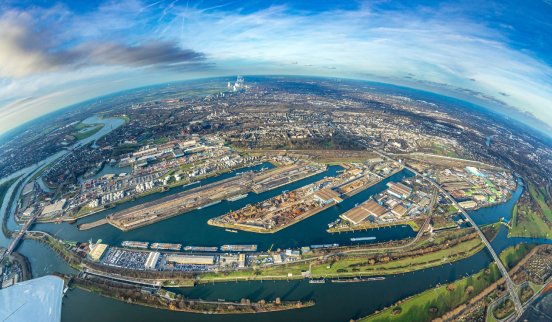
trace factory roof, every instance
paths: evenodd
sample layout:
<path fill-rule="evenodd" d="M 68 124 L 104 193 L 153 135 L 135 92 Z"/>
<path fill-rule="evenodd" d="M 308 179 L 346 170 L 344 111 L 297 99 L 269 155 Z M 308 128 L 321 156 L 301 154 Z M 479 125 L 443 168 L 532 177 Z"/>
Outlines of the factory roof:
<path fill-rule="evenodd" d="M 63 208 L 66 202 L 66 199 L 62 199 L 57 202 L 56 203 L 45 206 L 42 212 L 42 215 L 46 215 L 51 213 L 61 211 Z"/>
<path fill-rule="evenodd" d="M 398 204 L 400 205 L 397 205 L 391 210 L 393 214 L 397 215 L 402 217 L 403 216 L 407 213 L 408 209 L 402 205 Z"/>
<path fill-rule="evenodd" d="M 401 183 L 388 182 L 387 185 L 389 187 L 389 191 L 397 195 L 406 196 L 410 195 L 411 191 L 412 193 L 412 188 L 409 187 Z"/>
<path fill-rule="evenodd" d="M 214 256 L 210 256 L 190 255 L 185 255 L 171 254 L 166 257 L 166 261 L 169 262 L 173 262 L 179 264 L 187 264 L 206 265 L 210 265 L 214 264 Z"/>
<path fill-rule="evenodd" d="M 315 196 L 325 201 L 328 201 L 333 200 L 337 202 L 339 202 L 343 200 L 340 198 L 338 193 L 329 188 L 324 188 L 322 189 L 321 189 L 315 193 Z"/>
<path fill-rule="evenodd" d="M 89 254 L 90 258 L 95 261 L 98 261 L 101 257 L 107 248 L 109 246 L 105 244 L 95 244 Z"/>
<path fill-rule="evenodd" d="M 361 207 L 362 207 L 368 211 L 371 215 L 378 217 L 386 213 L 387 209 L 379 204 L 371 198 L 370 200 L 362 204 Z"/>
<path fill-rule="evenodd" d="M 351 222 L 356 225 L 357 224 L 358 224 L 367 218 L 370 214 L 367 210 L 360 206 L 358 206 L 348 211 L 342 215 L 343 218 Z"/>

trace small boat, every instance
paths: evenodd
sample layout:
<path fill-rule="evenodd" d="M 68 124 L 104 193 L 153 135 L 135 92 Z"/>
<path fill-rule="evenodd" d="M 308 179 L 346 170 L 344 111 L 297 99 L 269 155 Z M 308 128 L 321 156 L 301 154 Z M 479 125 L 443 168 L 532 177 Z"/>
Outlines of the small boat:
<path fill-rule="evenodd" d="M 323 284 L 327 281 L 326 280 L 322 278 L 323 279 L 310 279 L 309 282 L 311 284 Z"/>
<path fill-rule="evenodd" d="M 234 229 L 225 229 L 225 231 L 233 233 L 238 233 L 238 231 Z"/>

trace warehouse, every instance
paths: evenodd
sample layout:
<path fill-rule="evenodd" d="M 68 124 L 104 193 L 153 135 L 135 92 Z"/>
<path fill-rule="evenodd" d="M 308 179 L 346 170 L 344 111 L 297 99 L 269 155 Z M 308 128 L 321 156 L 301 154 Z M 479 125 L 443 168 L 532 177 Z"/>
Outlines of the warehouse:
<path fill-rule="evenodd" d="M 319 201 L 324 204 L 328 204 L 332 202 L 339 203 L 343 200 L 340 198 L 338 193 L 334 191 L 329 188 L 323 188 L 325 189 L 321 189 L 315 193 L 314 197 Z"/>
<path fill-rule="evenodd" d="M 156 266 L 159 258 L 160 257 L 160 253 L 158 252 L 150 252 L 144 265 L 145 269 L 155 269 Z"/>
<path fill-rule="evenodd" d="M 354 224 L 355 225 L 357 225 L 366 219 L 370 214 L 367 210 L 360 206 L 359 206 L 352 209 L 341 215 L 341 218 L 350 222 Z"/>
<path fill-rule="evenodd" d="M 106 244 L 97 244 L 95 245 L 91 245 L 92 249 L 89 254 L 90 259 L 91 259 L 94 261 L 99 261 L 99 260 L 104 253 L 108 247 L 108 245 Z"/>
<path fill-rule="evenodd" d="M 183 255 L 171 254 L 166 257 L 166 262 L 171 263 L 183 265 L 213 265 L 215 261 L 214 256 L 187 255 Z"/>
<path fill-rule="evenodd" d="M 48 205 L 43 208 L 41 215 L 44 216 L 54 216 L 61 215 L 64 205 L 65 207 L 66 199 L 62 199 L 57 202 L 53 204 Z"/>
<path fill-rule="evenodd" d="M 352 209 L 341 215 L 341 218 L 350 222 L 357 225 L 364 221 L 367 217 L 372 216 L 377 218 L 388 212 L 386 208 L 382 206 L 372 199 L 371 199 L 366 202 Z"/>
<path fill-rule="evenodd" d="M 398 204 L 400 205 L 396 205 L 391 211 L 393 214 L 400 218 L 407 214 L 408 209 L 402 205 Z"/>
<path fill-rule="evenodd" d="M 399 183 L 389 182 L 388 184 L 387 182 L 388 190 L 389 194 L 390 194 L 398 198 L 403 199 L 408 198 L 412 192 L 412 188 L 409 187 L 401 183 Z"/>

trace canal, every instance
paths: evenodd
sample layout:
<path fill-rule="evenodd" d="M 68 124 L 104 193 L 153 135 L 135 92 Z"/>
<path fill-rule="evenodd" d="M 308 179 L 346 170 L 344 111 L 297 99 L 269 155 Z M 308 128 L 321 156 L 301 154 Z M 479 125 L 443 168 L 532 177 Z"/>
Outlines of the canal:
<path fill-rule="evenodd" d="M 294 247 L 313 244 L 330 243 L 349 244 L 351 236 L 376 236 L 376 242 L 411 237 L 416 234 L 409 228 L 401 226 L 355 233 L 330 234 L 326 232 L 327 224 L 335 220 L 340 214 L 384 189 L 387 181 L 397 181 L 412 174 L 404 170 L 335 206 L 275 234 L 233 233 L 206 224 L 208 219 L 276 195 L 285 190 L 291 190 L 324 177 L 335 175 L 340 168 L 332 165 L 326 172 L 259 195 L 251 193 L 246 198 L 232 202 L 223 202 L 218 205 L 198 210 L 129 232 L 123 232 L 109 225 L 102 226 L 88 231 L 78 231 L 75 224 L 37 224 L 33 229 L 46 231 L 64 239 L 73 240 L 102 239 L 105 243 L 116 245 L 125 240 L 172 242 L 188 245 L 213 245 L 247 243 L 258 244 L 260 249 Z M 361 283 L 338 283 L 310 284 L 306 281 L 264 281 L 212 284 L 174 290 L 188 297 L 215 300 L 221 299 L 239 301 L 242 297 L 254 300 L 280 298 L 284 300 L 314 299 L 317 305 L 305 309 L 262 314 L 262 319 L 268 321 L 343 321 L 368 315 L 406 297 L 413 295 L 438 284 L 443 284 L 474 273 L 488 266 L 492 259 L 485 250 L 475 255 L 451 264 L 404 274 L 388 276 L 385 280 Z M 63 302 L 62 321 L 180 321 L 184 320 L 203 321 L 259 321 L 259 315 L 204 315 L 153 309 L 104 298 L 92 293 L 75 289 L 69 291 Z M 47 247 L 33 241 L 25 241 L 18 250 L 31 260 L 34 278 L 56 272 L 69 273 L 74 272 Z M 502 217 L 509 221 L 513 206 L 521 194 L 523 188 L 520 184 L 509 202 L 469 212 L 478 224 L 495 222 Z M 507 238 L 507 228 L 502 226 L 492 243 L 497 253 L 509 246 L 524 242 L 552 242 L 522 238 Z M 189 186 L 174 189 L 125 204 L 82 220 L 86 222 L 96 220 L 111 212 L 145 201 L 193 187 Z M 230 172 L 217 177 L 203 180 L 201 185 L 232 176 L 236 172 Z M 267 164 L 250 168 L 258 170 Z"/>
<path fill-rule="evenodd" d="M 272 234 L 259 234 L 240 231 L 236 233 L 229 232 L 222 228 L 208 225 L 207 221 L 211 218 L 222 215 L 232 210 L 276 196 L 286 190 L 292 190 L 321 179 L 326 176 L 334 176 L 341 168 L 337 166 L 331 166 L 324 172 L 261 194 L 249 193 L 247 197 L 233 202 L 225 201 L 212 206 L 193 211 L 147 226 L 130 231 L 124 232 L 110 225 L 105 225 L 85 231 L 78 231 L 77 225 L 65 223 L 59 224 L 36 224 L 33 229 L 47 232 L 59 238 L 67 240 L 82 241 L 102 239 L 103 244 L 119 245 L 123 240 L 179 243 L 184 245 L 203 246 L 219 246 L 223 244 L 257 244 L 259 250 L 305 246 L 317 244 L 337 243 L 341 245 L 351 244 L 350 237 L 372 236 L 377 238 L 370 242 L 379 242 L 413 237 L 416 233 L 408 226 L 401 226 L 371 230 L 366 232 L 331 234 L 327 233 L 328 224 L 336 220 L 340 214 L 348 210 L 372 196 L 386 189 L 386 183 L 390 181 L 400 181 L 403 177 L 413 175 L 406 170 L 399 172 L 356 195 L 314 216 L 308 218 L 287 228 Z M 175 188 L 167 192 L 150 195 L 140 199 L 120 205 L 114 208 L 83 219 L 77 223 L 94 221 L 104 217 L 110 213 L 130 207 L 141 202 L 153 200 L 162 196 L 179 192 L 198 186 L 194 185 L 185 187 Z M 271 164 L 266 163 L 245 169 L 241 169 L 215 177 L 203 180 L 200 184 L 205 184 L 227 178 L 245 170 L 258 170 L 263 167 L 269 167 Z"/>

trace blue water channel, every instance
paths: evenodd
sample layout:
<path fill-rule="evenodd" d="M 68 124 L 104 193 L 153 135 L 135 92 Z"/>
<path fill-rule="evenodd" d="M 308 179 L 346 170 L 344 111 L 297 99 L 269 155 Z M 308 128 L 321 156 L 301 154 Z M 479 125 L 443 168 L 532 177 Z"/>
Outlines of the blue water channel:
<path fill-rule="evenodd" d="M 240 231 L 236 233 L 228 232 L 223 228 L 207 225 L 208 219 L 219 216 L 247 205 L 268 199 L 281 193 L 285 190 L 292 190 L 321 179 L 326 176 L 334 176 L 341 168 L 337 166 L 331 166 L 324 172 L 261 194 L 250 193 L 247 197 L 233 202 L 225 201 L 209 207 L 193 211 L 147 226 L 136 229 L 128 232 L 124 232 L 110 225 L 105 225 L 86 231 L 78 231 L 75 224 L 36 224 L 33 229 L 49 232 L 59 238 L 67 240 L 81 241 L 102 239 L 103 242 L 112 245 L 118 245 L 125 240 L 180 243 L 184 245 L 205 246 L 219 246 L 223 244 L 257 244 L 260 250 L 306 246 L 316 244 L 337 243 L 341 245 L 351 244 L 350 237 L 372 236 L 377 238 L 370 242 L 378 242 L 414 237 L 415 233 L 408 225 L 389 228 L 374 229 L 366 232 L 331 234 L 327 233 L 328 224 L 336 220 L 339 215 L 387 188 L 386 183 L 390 181 L 400 181 L 403 177 L 413 175 L 406 170 L 400 172 L 386 179 L 358 194 L 320 213 L 273 234 L 260 234 Z M 94 221 L 104 217 L 108 214 L 134 205 L 146 201 L 153 200 L 162 196 L 199 186 L 193 185 L 182 188 L 176 188 L 166 192 L 148 196 L 141 199 L 126 203 L 98 214 L 83 219 L 78 223 Z M 230 177 L 245 170 L 241 169 L 212 178 L 206 179 L 200 183 L 205 184 Z M 245 169 L 246 170 L 258 170 L 262 167 L 269 167 L 268 163 Z"/>
<path fill-rule="evenodd" d="M 211 300 L 225 299 L 239 301 L 242 297 L 254 300 L 281 298 L 285 300 L 300 300 L 313 299 L 317 302 L 314 307 L 298 310 L 250 315 L 203 315 L 154 309 L 125 303 L 101 297 L 95 294 L 77 290 L 70 291 L 63 302 L 62 321 L 231 321 L 242 322 L 263 320 L 270 321 L 344 321 L 365 316 L 392 304 L 401 299 L 418 293 L 436 285 L 446 283 L 474 273 L 488 266 L 491 261 L 490 255 L 484 250 L 473 256 L 450 264 L 404 274 L 387 276 L 385 280 L 362 283 L 338 283 L 310 284 L 306 281 L 266 281 L 217 283 L 173 290 L 189 297 Z M 281 248 L 322 243 L 348 243 L 350 236 L 375 236 L 377 241 L 410 237 L 415 234 L 409 227 L 396 227 L 352 234 L 329 234 L 325 231 L 328 223 L 336 219 L 338 215 L 384 189 L 387 181 L 397 181 L 409 173 L 401 172 L 365 191 L 327 210 L 274 234 L 230 233 L 220 228 L 206 225 L 207 220 L 233 209 L 274 196 L 285 190 L 290 190 L 336 173 L 340 167 L 330 167 L 327 172 L 259 195 L 251 194 L 246 198 L 233 202 L 223 202 L 217 205 L 185 214 L 180 216 L 126 233 L 110 226 L 104 226 L 80 233 L 73 224 L 38 224 L 35 229 L 49 231 L 64 239 L 81 240 L 102 238 L 106 243 L 117 244 L 124 240 L 161 241 L 200 245 L 217 245 L 229 243 L 258 243 L 261 250 L 272 246 Z M 18 250 L 29 257 L 35 278 L 56 271 L 70 273 L 71 269 L 48 248 L 32 241 L 25 241 Z M 509 202 L 469 212 L 478 224 L 495 222 L 502 217 L 509 221 L 513 206 L 521 194 L 523 188 L 520 184 Z M 548 240 L 521 238 L 508 238 L 506 226 L 502 226 L 492 243 L 497 253 L 509 246 L 525 242 L 552 243 Z M 96 220 L 115 210 L 158 197 L 152 195 L 83 220 L 83 222 Z M 236 173 L 229 173 L 215 178 L 205 180 L 202 184 L 223 179 Z M 160 195 L 179 192 L 187 188 L 178 188 Z"/>

